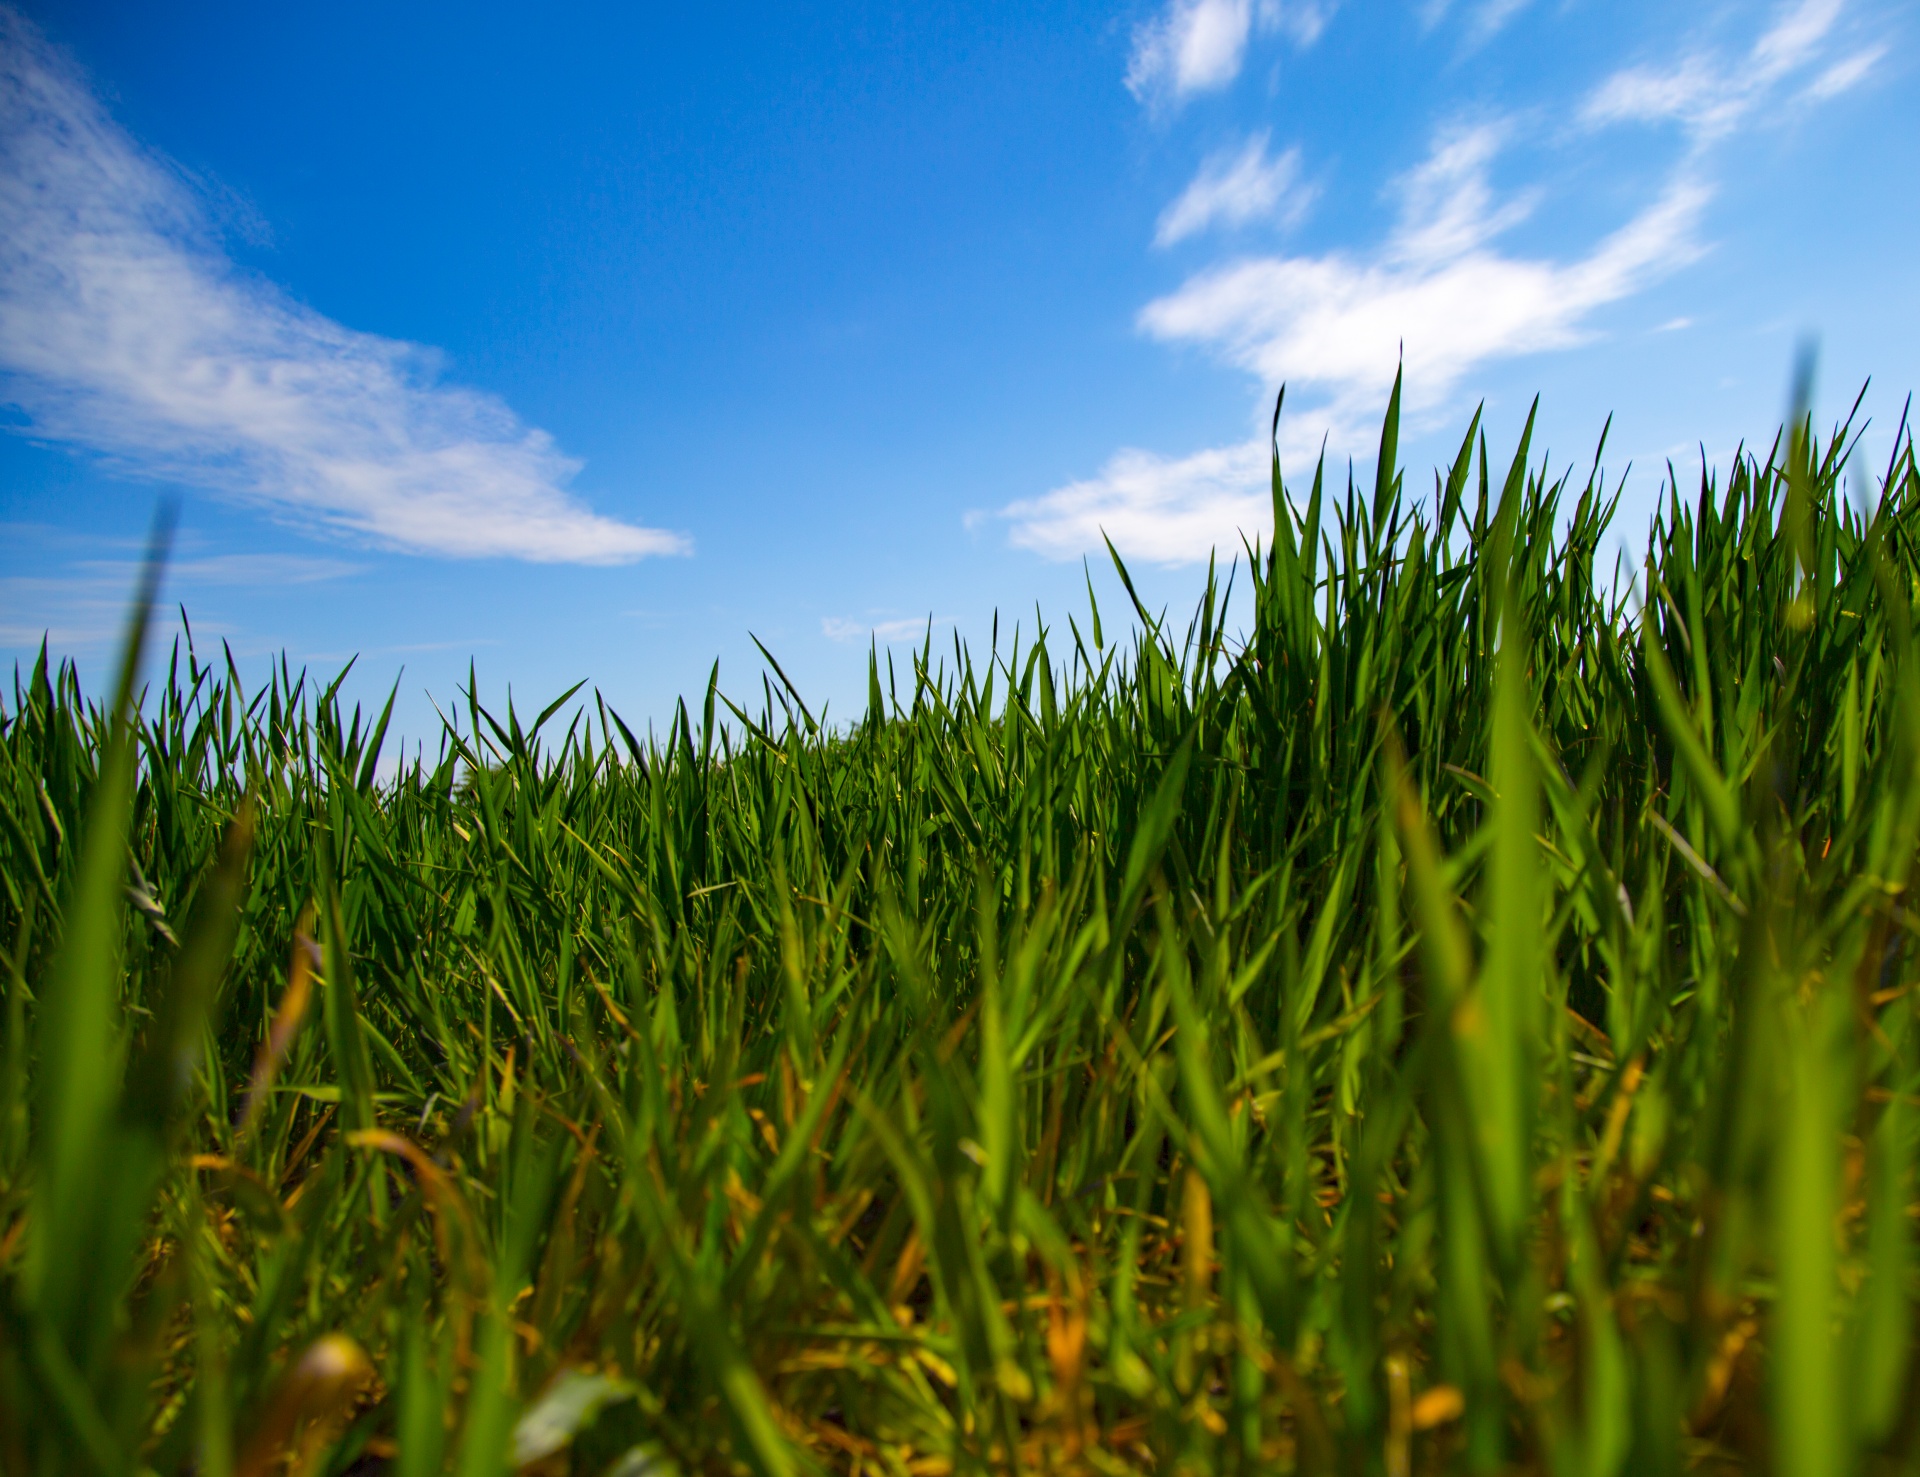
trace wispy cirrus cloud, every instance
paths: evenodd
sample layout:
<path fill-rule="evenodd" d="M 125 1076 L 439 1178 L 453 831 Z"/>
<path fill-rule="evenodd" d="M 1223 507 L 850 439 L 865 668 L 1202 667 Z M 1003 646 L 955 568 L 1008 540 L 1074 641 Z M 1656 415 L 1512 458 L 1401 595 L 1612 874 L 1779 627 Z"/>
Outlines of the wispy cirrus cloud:
<path fill-rule="evenodd" d="M 1531 0 L 1480 0 L 1475 4 L 1465 7 L 1464 28 L 1465 45 L 1470 50 L 1490 41 L 1531 4 Z M 1416 10 L 1421 26 L 1430 31 L 1439 26 L 1454 8 L 1452 0 L 1423 0 Z"/>
<path fill-rule="evenodd" d="M 1237 150 L 1224 150 L 1209 157 L 1184 191 L 1161 213 L 1154 238 L 1156 246 L 1168 247 L 1218 225 L 1234 227 L 1265 219 L 1288 225 L 1295 223 L 1312 203 L 1313 190 L 1300 182 L 1300 156 L 1297 147 L 1269 158 L 1269 132 L 1262 131 Z"/>
<path fill-rule="evenodd" d="M 345 560 L 281 554 L 239 553 L 178 559 L 168 566 L 167 573 L 173 583 L 185 587 L 208 586 L 279 587 L 327 582 L 362 573 L 365 567 Z M 131 589 L 135 567 L 129 563 L 88 565 L 114 572 Z"/>
<path fill-rule="evenodd" d="M 1820 72 L 1807 87 L 1805 95 L 1809 101 L 1824 101 L 1847 92 L 1864 79 L 1888 53 L 1889 47 L 1883 43 L 1876 43 L 1861 48 L 1831 64 Z"/>
<path fill-rule="evenodd" d="M 1502 30 L 1531 4 L 1531 0 L 1484 0 L 1475 10 L 1470 25 L 1471 37 L 1477 41 L 1483 41 L 1490 38 Z"/>
<path fill-rule="evenodd" d="M 97 651 L 111 648 L 124 634 L 131 596 L 140 575 L 141 563 L 134 557 L 87 557 L 58 559 L 55 550 L 75 541 L 52 530 L 14 527 L 8 529 L 36 551 L 36 573 L 0 576 L 0 648 L 28 649 L 45 641 L 62 651 Z M 336 558 L 257 552 L 251 553 L 193 554 L 171 560 L 164 570 L 163 605 L 156 615 L 163 632 L 175 629 L 174 603 L 194 601 L 197 596 L 240 589 L 273 590 L 345 580 L 364 572 L 364 566 Z M 225 627 L 195 619 L 195 630 L 220 635 Z M 83 539 L 77 542 L 99 545 L 100 540 Z"/>
<path fill-rule="evenodd" d="M 14 11 L 0 7 L 0 397 L 27 412 L 30 435 L 83 448 L 127 473 L 203 487 L 268 510 L 284 520 L 398 550 L 447 556 L 606 564 L 689 550 L 683 536 L 598 515 L 568 489 L 581 465 L 496 397 L 443 381 L 433 350 L 346 328 L 237 268 L 221 245 L 209 207 L 176 167 L 143 147 L 116 124 L 70 63 Z"/>
<path fill-rule="evenodd" d="M 1173 0 L 1166 12 L 1138 28 L 1126 78 L 1127 87 L 1141 100 L 1167 96 L 1176 101 L 1194 93 L 1217 89 L 1233 81 L 1240 72 L 1251 27 L 1252 11 L 1250 0 Z"/>
<path fill-rule="evenodd" d="M 823 617 L 821 624 L 822 634 L 831 640 L 843 643 L 872 640 L 881 644 L 923 637 L 933 626 L 951 624 L 950 618 L 916 617 L 870 620 L 859 620 L 840 617 Z"/>
<path fill-rule="evenodd" d="M 1588 96 L 1579 113 L 1583 123 L 1595 128 L 1624 123 L 1676 122 L 1702 148 L 1736 129 L 1761 105 L 1779 100 L 1784 86 L 1830 56 L 1846 0 L 1798 0 L 1784 9 L 1745 49 L 1697 48 L 1670 63 L 1633 65 L 1611 74 Z M 1887 50 L 1883 43 L 1869 43 L 1833 60 L 1805 87 L 1805 98 L 1816 103 L 1837 96 L 1863 81 Z"/>
<path fill-rule="evenodd" d="M 1314 410 L 1283 422 L 1283 453 L 1306 455 L 1329 433 L 1336 445 L 1359 447 L 1370 433 L 1397 363 L 1405 363 L 1408 414 L 1415 417 L 1443 402 L 1473 368 L 1501 358 L 1567 347 L 1586 337 L 1591 314 L 1698 256 L 1697 223 L 1711 191 L 1697 179 L 1682 174 L 1648 207 L 1583 254 L 1567 260 L 1509 254 L 1497 241 L 1531 209 L 1527 198 L 1500 200 L 1488 175 L 1503 138 L 1498 128 L 1484 127 L 1443 131 L 1426 161 L 1396 183 L 1401 209 L 1393 232 L 1372 253 L 1247 257 L 1202 271 L 1140 312 L 1139 329 L 1153 339 L 1204 348 L 1253 375 L 1269 394 L 1280 384 L 1320 395 Z M 1013 544 L 1063 559 L 1097 547 L 1103 531 L 1127 557 L 1168 565 L 1204 559 L 1211 550 L 1268 531 L 1271 519 L 1264 438 L 1173 459 L 1133 448 L 1116 454 L 1097 476 L 1003 508 Z"/>
<path fill-rule="evenodd" d="M 1125 83 L 1142 103 L 1176 106 L 1194 94 L 1217 90 L 1231 84 L 1241 73 L 1251 37 L 1256 31 L 1283 34 L 1303 48 L 1317 41 L 1332 17 L 1338 0 L 1168 0 L 1165 10 L 1136 28 Z"/>
<path fill-rule="evenodd" d="M 62 576 L 0 575 L 0 648 L 20 651 L 38 647 L 44 640 L 55 652 L 105 650 L 126 627 L 130 582 L 70 571 Z M 167 612 L 160 613 L 164 624 Z"/>

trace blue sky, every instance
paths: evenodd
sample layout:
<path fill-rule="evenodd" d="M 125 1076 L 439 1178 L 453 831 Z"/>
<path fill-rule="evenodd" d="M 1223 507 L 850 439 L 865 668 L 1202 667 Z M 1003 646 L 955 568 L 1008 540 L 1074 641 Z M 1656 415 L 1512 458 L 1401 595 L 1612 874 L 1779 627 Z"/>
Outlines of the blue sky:
<path fill-rule="evenodd" d="M 1266 532 L 1265 423 L 1279 382 L 1290 384 L 1281 450 L 1298 477 L 1321 445 L 1365 466 L 1399 355 L 1406 357 L 1410 481 L 1448 454 L 1478 401 L 1509 447 L 1535 392 L 1555 464 L 1586 458 L 1610 412 L 1609 468 L 1631 472 L 1622 531 L 1642 526 L 1669 457 L 1688 475 L 1776 425 L 1796 340 L 1818 336 L 1822 415 L 1839 414 L 1870 375 L 1868 450 L 1883 453 L 1920 368 L 1914 6 L 1876 0 L 1655 4 L 1624 0 L 1177 0 L 1132 4 L 770 7 L 95 4 L 0 9 L 0 647 L 22 662 L 43 636 L 95 676 L 108 656 L 156 497 L 176 492 L 184 508 L 168 596 L 257 673 L 272 652 L 326 670 L 358 652 L 364 691 L 401 681 L 401 723 L 420 734 L 477 661 L 484 693 L 535 703 L 586 677 L 631 717 L 660 719 L 721 660 L 724 687 L 758 691 L 757 633 L 809 695 L 857 707 L 869 642 L 985 640 L 993 621 L 1060 620 L 1085 602 L 1081 558 L 1113 536 L 1156 601 L 1188 602 L 1210 551 Z"/>

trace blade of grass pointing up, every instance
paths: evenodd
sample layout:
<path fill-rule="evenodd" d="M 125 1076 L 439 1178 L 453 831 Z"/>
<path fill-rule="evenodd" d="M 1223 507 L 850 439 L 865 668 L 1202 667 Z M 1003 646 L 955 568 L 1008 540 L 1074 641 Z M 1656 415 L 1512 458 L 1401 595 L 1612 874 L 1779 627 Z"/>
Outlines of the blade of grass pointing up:
<path fill-rule="evenodd" d="M 1489 941 L 1473 1008 L 1455 1017 L 1463 1051 L 1479 1067 L 1466 1079 L 1475 1101 L 1490 1219 L 1499 1253 L 1509 1275 L 1515 1269 L 1531 1196 L 1533 1116 L 1538 1077 L 1538 1020 L 1542 1010 L 1542 935 L 1546 922 L 1540 884 L 1542 864 L 1535 838 L 1539 809 L 1528 715 L 1532 707 L 1526 668 L 1530 645 L 1514 593 L 1509 585 L 1497 669 L 1490 741 L 1491 779 L 1496 797 L 1488 823 L 1494 830 L 1483 907 Z"/>

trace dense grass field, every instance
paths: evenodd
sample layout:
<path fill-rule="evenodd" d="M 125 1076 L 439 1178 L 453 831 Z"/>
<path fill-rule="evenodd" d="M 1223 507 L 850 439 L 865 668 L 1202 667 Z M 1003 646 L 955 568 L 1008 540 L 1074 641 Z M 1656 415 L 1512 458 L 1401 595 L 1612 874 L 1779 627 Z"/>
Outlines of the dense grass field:
<path fill-rule="evenodd" d="M 0 947 L 7 951 L 0 1084 L 0 1468 L 9 1474 L 660 1473 L 1235 1472 L 1882 1473 L 1920 1460 L 1914 1235 L 1920 910 L 1906 894 L 1920 834 L 1920 475 L 1908 437 L 1869 509 L 1841 496 L 1847 432 L 1820 439 L 1806 420 L 1715 484 L 1669 493 L 1641 568 L 1612 568 L 1613 482 L 1489 452 L 1475 426 L 1428 490 L 1396 475 L 1397 389 L 1373 486 L 1275 485 L 1275 542 L 1213 577 L 1191 622 L 1090 607 L 1055 626 L 874 666 L 858 722 L 821 722 L 776 666 L 747 703 L 713 688 L 645 737 L 595 701 L 516 715 L 469 691 L 430 754 L 381 779 L 385 722 L 285 668 L 259 691 L 206 651 L 139 654 L 103 701 L 44 660 L 0 707 Z"/>

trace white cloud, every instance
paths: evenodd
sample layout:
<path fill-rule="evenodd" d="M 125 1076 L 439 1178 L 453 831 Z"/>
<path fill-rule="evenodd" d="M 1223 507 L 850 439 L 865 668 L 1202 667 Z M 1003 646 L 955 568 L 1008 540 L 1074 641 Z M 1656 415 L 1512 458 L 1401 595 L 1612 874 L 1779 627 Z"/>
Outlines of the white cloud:
<path fill-rule="evenodd" d="M 1721 91 L 1723 79 L 1716 68 L 1697 55 L 1669 68 L 1633 67 L 1615 73 L 1590 95 L 1581 110 L 1582 120 L 1592 127 L 1621 122 L 1683 120 L 1697 127 L 1730 123 L 1737 114 L 1725 112 L 1730 100 Z"/>
<path fill-rule="evenodd" d="M 1487 0 L 1475 10 L 1470 27 L 1471 36 L 1476 42 L 1487 40 L 1499 32 L 1530 4 L 1530 0 Z"/>
<path fill-rule="evenodd" d="M 1299 151 L 1291 148 L 1273 159 L 1267 156 L 1269 133 L 1263 132 L 1250 139 L 1240 151 L 1222 151 L 1209 157 L 1186 189 L 1161 214 L 1154 239 L 1157 246 L 1167 247 L 1218 224 L 1241 226 L 1258 219 L 1273 219 L 1289 225 L 1297 220 L 1311 202 L 1312 190 L 1298 185 Z"/>
<path fill-rule="evenodd" d="M 1823 101 L 1846 92 L 1866 77 L 1872 69 L 1887 53 L 1887 47 L 1883 44 L 1867 47 L 1848 56 L 1828 67 L 1808 86 L 1807 93 L 1811 100 Z"/>
<path fill-rule="evenodd" d="M 1803 65 L 1811 59 L 1832 29 L 1843 7 L 1844 0 L 1800 0 L 1784 10 L 1774 25 L 1763 34 L 1752 50 L 1751 59 L 1761 82 L 1770 82 Z"/>
<path fill-rule="evenodd" d="M 1300 48 L 1312 47 L 1325 31 L 1338 7 L 1339 0 L 1262 0 L 1256 15 L 1260 30 L 1281 32 Z"/>
<path fill-rule="evenodd" d="M 1201 271 L 1141 310 L 1138 326 L 1149 338 L 1203 348 L 1254 376 L 1268 396 L 1282 383 L 1305 395 L 1281 426 L 1282 457 L 1294 466 L 1327 436 L 1335 448 L 1366 454 L 1397 360 L 1406 371 L 1404 410 L 1413 425 L 1424 423 L 1481 366 L 1504 358 L 1570 348 L 1590 338 L 1597 310 L 1630 297 L 1702 254 L 1699 223 L 1711 194 L 1710 144 L 1782 98 L 1788 85 L 1825 62 L 1797 96 L 1813 102 L 1842 93 L 1868 75 L 1886 50 L 1875 45 L 1830 59 L 1845 0 L 1793 0 L 1745 47 L 1695 50 L 1666 65 L 1630 67 L 1608 77 L 1587 97 L 1579 117 L 1590 128 L 1631 121 L 1678 121 L 1690 145 L 1654 198 L 1616 231 L 1570 257 L 1528 256 L 1500 249 L 1499 239 L 1533 210 L 1531 194 L 1497 198 L 1488 171 L 1504 140 L 1496 127 L 1457 129 L 1440 134 L 1428 159 L 1396 183 L 1401 212 L 1393 230 L 1372 251 L 1238 257 Z M 1177 458 L 1132 448 L 1115 454 L 1097 475 L 1000 509 L 1013 544 L 1056 558 L 1098 550 L 1103 530 L 1130 557 L 1169 563 L 1194 561 L 1270 527 L 1266 441 L 1259 437 Z M 1161 219 L 1161 245 L 1228 217 L 1226 179 L 1254 176 L 1239 160 L 1213 162 Z M 1524 8 L 1524 0 L 1484 0 L 1469 9 L 1469 30 L 1489 34 Z M 1429 28 L 1447 18 L 1451 0 L 1424 0 L 1418 14 Z"/>
<path fill-rule="evenodd" d="M 1102 548 L 1103 534 L 1125 558 L 1145 563 L 1178 564 L 1204 560 L 1215 547 L 1232 542 L 1237 532 L 1264 536 L 1272 521 L 1267 448 L 1257 439 L 1240 445 L 1209 449 L 1178 460 L 1135 448 L 1117 452 L 1094 478 L 1068 484 L 1037 498 L 1016 502 L 1001 511 L 1012 523 L 1010 542 L 1054 560 L 1068 560 Z"/>
<path fill-rule="evenodd" d="M 1496 208 L 1487 171 L 1503 144 L 1503 130 L 1493 124 L 1446 129 L 1437 138 L 1427 158 L 1395 183 L 1402 204 L 1398 225 L 1387 245 L 1387 255 L 1401 263 L 1441 262 L 1465 254 L 1522 221 L 1532 212 L 1533 200 L 1525 195 Z"/>
<path fill-rule="evenodd" d="M 37 648 L 44 637 L 54 647 L 66 651 L 110 648 L 123 636 L 131 599 L 142 569 L 138 560 L 124 558 L 86 558 L 66 561 L 55 573 L 0 576 L 0 648 Z M 172 559 L 165 568 L 164 585 L 156 619 L 164 633 L 176 629 L 175 602 L 193 603 L 194 592 L 215 588 L 284 589 L 289 586 L 334 581 L 362 573 L 365 567 L 339 559 L 285 554 L 241 553 L 200 555 Z M 67 539 L 53 531 L 31 530 L 25 535 L 45 553 Z M 219 634 L 227 628 L 195 619 L 195 629 L 202 634 Z"/>
<path fill-rule="evenodd" d="M 1128 88 L 1141 100 L 1168 91 L 1175 99 L 1225 86 L 1239 75 L 1253 18 L 1251 0 L 1173 0 L 1165 14 L 1137 29 L 1126 79 Z"/>
<path fill-rule="evenodd" d="M 684 537 L 595 514 L 567 489 L 580 464 L 492 395 L 440 382 L 431 350 L 346 328 L 239 271 L 221 248 L 206 206 L 176 168 L 144 149 L 116 125 L 66 61 L 14 12 L 0 8 L 0 374 L 0 396 L 28 412 L 31 435 L 87 448 L 123 471 L 200 486 L 267 508 L 287 520 L 405 550 L 443 555 L 605 564 L 688 550 Z"/>
<path fill-rule="evenodd" d="M 1643 212 L 1584 255 L 1567 262 L 1503 254 L 1493 240 L 1525 214 L 1525 202 L 1496 206 L 1486 175 L 1495 143 L 1489 130 L 1443 136 L 1427 163 L 1402 181 L 1403 210 L 1395 231 L 1372 256 L 1257 257 L 1205 271 L 1141 311 L 1140 326 L 1152 338 L 1208 346 L 1270 387 L 1283 383 L 1326 390 L 1335 427 L 1369 420 L 1404 351 L 1409 407 L 1436 403 L 1449 395 L 1469 370 L 1493 359 L 1570 346 L 1581 339 L 1588 316 L 1698 255 L 1693 229 L 1709 191 L 1683 175 Z"/>
<path fill-rule="evenodd" d="M 1483 44 L 1496 35 L 1531 4 L 1531 0 L 1482 0 L 1479 4 L 1471 7 L 1465 22 L 1466 46 L 1470 50 Z M 1416 11 L 1418 21 L 1423 31 L 1432 31 L 1442 23 L 1452 9 L 1452 0 L 1421 0 Z"/>
<path fill-rule="evenodd" d="M 1844 0 L 1800 0 L 1779 12 L 1775 20 L 1742 55 L 1723 51 L 1697 51 L 1670 65 L 1629 67 L 1605 79 L 1580 109 L 1583 122 L 1594 127 L 1626 122 L 1678 122 L 1702 145 L 1733 130 L 1776 92 L 1778 84 L 1816 62 L 1825 50 L 1844 7 Z M 1826 69 L 1806 91 L 1810 100 L 1821 101 L 1847 90 L 1863 77 L 1886 51 L 1883 46 L 1860 50 Z"/>
<path fill-rule="evenodd" d="M 1192 95 L 1225 87 L 1239 77 L 1253 31 L 1282 33 L 1299 47 L 1311 46 L 1320 38 L 1338 4 L 1335 0 L 1189 0 L 1169 0 L 1164 12 L 1136 28 L 1125 84 L 1141 102 L 1179 102 Z"/>
<path fill-rule="evenodd" d="M 838 617 L 826 617 L 822 619 L 822 633 L 829 639 L 839 642 L 874 640 L 882 644 L 905 639 L 923 637 L 931 625 L 942 625 L 950 623 L 944 618 L 925 617 L 862 621 Z"/>
<path fill-rule="evenodd" d="M 1398 182 L 1402 213 L 1390 236 L 1370 255 L 1248 257 L 1196 274 L 1175 292 L 1143 308 L 1139 327 L 1154 339 L 1205 347 L 1256 377 L 1270 394 L 1280 384 L 1321 395 L 1317 407 L 1284 420 L 1282 455 L 1294 465 L 1329 432 L 1336 447 L 1365 448 L 1398 362 L 1405 362 L 1405 410 L 1416 419 L 1446 399 L 1472 369 L 1497 359 L 1568 347 L 1588 336 L 1590 315 L 1698 256 L 1695 226 L 1710 191 L 1690 175 L 1677 176 L 1654 203 L 1584 254 L 1565 261 L 1503 253 L 1495 239 L 1526 214 L 1526 201 L 1497 203 L 1487 177 L 1500 135 L 1486 128 L 1444 133 L 1425 163 Z M 1192 562 L 1270 528 L 1267 451 L 1263 437 L 1177 459 L 1131 449 L 1115 455 L 1097 476 L 1003 508 L 1013 543 L 1054 558 L 1099 548 L 1102 529 L 1126 555 L 1164 563 Z"/>
<path fill-rule="evenodd" d="M 269 587 L 325 582 L 361 573 L 365 567 L 340 560 L 290 555 L 258 554 L 228 554 L 178 560 L 166 567 L 169 582 L 188 587 L 207 585 Z M 132 588 L 133 565 L 122 565 L 127 586 Z"/>
<path fill-rule="evenodd" d="M 53 650 L 69 653 L 82 649 L 105 648 L 125 630 L 131 583 L 98 575 L 66 578 L 8 575 L 0 577 L 0 647 L 18 651 L 37 649 L 44 638 Z"/>

